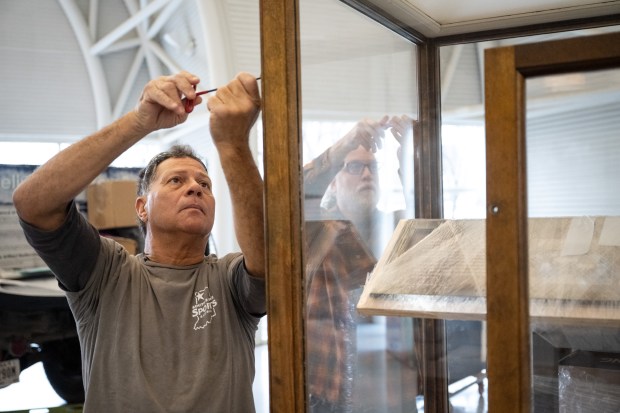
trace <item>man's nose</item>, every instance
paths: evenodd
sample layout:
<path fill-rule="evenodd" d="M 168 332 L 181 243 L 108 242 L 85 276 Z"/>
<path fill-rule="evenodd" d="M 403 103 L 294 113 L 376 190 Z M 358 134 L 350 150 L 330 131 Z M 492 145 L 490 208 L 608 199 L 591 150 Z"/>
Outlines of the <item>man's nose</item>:
<path fill-rule="evenodd" d="M 374 177 L 373 173 L 372 173 L 369 165 L 364 165 L 364 166 L 361 173 L 362 177 L 366 177 L 365 178 L 369 177 L 374 178 Z"/>
<path fill-rule="evenodd" d="M 202 185 L 198 182 L 196 181 L 192 181 L 189 185 L 188 191 L 188 195 L 194 195 L 201 196 L 203 193 L 203 189 Z"/>

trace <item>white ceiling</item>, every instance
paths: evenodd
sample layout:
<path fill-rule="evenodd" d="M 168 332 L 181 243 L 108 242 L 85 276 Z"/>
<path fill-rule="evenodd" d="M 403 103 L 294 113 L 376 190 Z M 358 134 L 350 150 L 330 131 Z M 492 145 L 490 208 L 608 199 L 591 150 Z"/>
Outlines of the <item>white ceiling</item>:
<path fill-rule="evenodd" d="M 1 0 L 0 5 L 0 78 L 3 92 L 0 96 L 0 141 L 71 142 L 97 129 L 133 107 L 143 86 L 150 78 L 184 69 L 198 74 L 202 80 L 201 88 L 217 86 L 242 70 L 260 74 L 259 0 Z M 427 36 L 436 36 L 540 22 L 620 13 L 620 1 L 530 0 L 496 2 L 477 0 L 371 0 Z M 384 52 L 384 42 L 378 40 L 377 27 L 366 24 L 354 27 L 344 16 L 350 9 L 336 0 L 301 0 L 302 43 L 304 63 L 349 58 L 362 54 Z M 480 48 L 456 53 L 446 50 L 445 67 L 459 67 L 457 73 L 444 74 L 452 79 L 456 76 L 470 76 L 470 88 L 467 92 L 445 89 L 442 94 L 449 100 L 446 106 L 456 111 L 480 106 L 482 85 Z M 201 134 L 208 120 L 203 108 L 198 108 L 184 127 L 154 135 L 150 140 L 165 143 Z M 364 48 L 352 48 L 347 39 L 364 39 Z M 394 41 L 391 52 L 403 47 L 406 42 Z M 315 106 L 321 106 L 321 93 L 313 97 Z M 329 80 L 333 73 L 325 75 L 325 90 L 330 89 Z M 332 38 L 345 39 L 336 45 Z"/>
<path fill-rule="evenodd" d="M 474 0 L 369 0 L 376 6 L 394 16 L 427 37 L 435 37 L 467 33 L 477 31 L 490 30 L 569 20 L 581 18 L 590 18 L 620 13 L 620 0 L 600 1 L 588 0 L 504 0 L 500 1 Z"/>
<path fill-rule="evenodd" d="M 198 2 L 187 0 L 155 0 L 150 2 L 133 0 L 108 0 L 101 2 L 94 0 L 3 0 L 0 4 L 0 76 L 4 93 L 0 95 L 0 140 L 17 140 L 71 142 L 103 126 L 132 108 L 137 101 L 143 86 L 149 79 L 184 69 L 199 74 L 208 82 L 205 42 Z M 192 120 L 202 118 L 199 112 Z"/>

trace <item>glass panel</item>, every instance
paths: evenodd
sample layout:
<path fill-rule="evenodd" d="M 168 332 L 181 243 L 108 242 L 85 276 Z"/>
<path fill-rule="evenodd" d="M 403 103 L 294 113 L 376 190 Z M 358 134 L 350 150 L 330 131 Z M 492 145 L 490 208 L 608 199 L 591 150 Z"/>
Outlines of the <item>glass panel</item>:
<path fill-rule="evenodd" d="M 442 149 L 444 218 L 467 235 L 465 243 L 449 243 L 453 238 L 439 240 L 441 248 L 426 241 L 428 252 L 446 251 L 443 257 L 450 260 L 451 271 L 442 270 L 433 275 L 433 294 L 439 294 L 443 300 L 432 299 L 432 305 L 427 305 L 443 318 L 476 317 L 486 311 L 484 302 L 479 302 L 477 298 L 484 297 L 486 284 L 484 244 L 485 191 L 486 178 L 484 115 L 484 50 L 489 48 L 596 34 L 618 30 L 618 26 L 441 47 Z M 598 87 L 594 94 L 583 88 L 582 73 L 563 77 L 536 81 L 533 86 L 528 85 L 529 104 L 533 107 L 528 116 L 528 170 L 530 213 L 536 216 L 548 216 L 573 215 L 582 213 L 587 199 L 589 214 L 608 214 L 618 193 L 599 186 L 606 181 L 602 176 L 615 173 L 608 162 L 598 164 L 596 168 L 591 168 L 592 151 L 601 151 L 602 144 L 577 156 L 574 149 L 564 145 L 567 124 L 572 133 L 588 130 L 588 143 L 580 143 L 588 147 L 593 144 L 589 139 L 590 134 L 598 134 L 605 124 L 597 124 L 595 119 L 581 124 L 572 112 L 587 107 L 586 102 L 597 102 L 602 107 L 619 100 L 615 83 L 610 83 L 608 91 Z M 462 412 L 486 412 L 486 380 L 466 369 L 470 375 L 463 373 L 462 366 L 471 366 L 486 360 L 485 323 L 462 320 L 447 320 L 448 369 L 450 373 L 450 405 Z M 535 355 L 542 359 L 550 353 L 540 353 L 539 337 L 534 336 Z M 599 109 L 589 108 L 593 115 L 606 116 Z M 549 139 L 537 139 L 531 134 L 546 135 Z M 468 266 L 466 272 L 461 270 L 455 263 Z M 466 295 L 461 302 L 454 292 Z M 481 332 L 482 336 L 472 335 L 472 330 Z M 599 84 L 607 80 L 599 74 Z M 475 386 L 463 387 L 477 382 L 482 386 Z M 604 134 L 597 139 L 611 139 Z M 608 156 L 617 156 L 617 152 L 609 152 Z M 454 251 L 464 251 L 461 256 Z M 418 285 L 409 288 L 419 290 Z M 423 263 L 428 267 L 427 258 Z"/>
<path fill-rule="evenodd" d="M 441 48 L 442 132 L 442 163 L 444 214 L 451 235 L 460 231 L 467 235 L 460 243 L 456 237 L 441 239 L 440 248 L 432 248 L 436 251 L 444 251 L 442 257 L 456 257 L 461 266 L 451 263 L 452 271 L 448 271 L 444 263 L 438 280 L 445 280 L 442 284 L 448 285 L 446 295 L 453 311 L 446 323 L 450 404 L 456 410 L 463 412 L 487 412 L 486 397 L 486 332 L 484 320 L 485 308 L 484 262 L 486 258 L 485 250 L 484 221 L 486 214 L 486 166 L 485 161 L 484 88 L 482 74 L 484 45 L 473 43 Z"/>
<path fill-rule="evenodd" d="M 412 218 L 413 178 L 412 132 L 417 118 L 416 46 L 336 0 L 302 0 L 300 4 L 302 84 L 305 239 L 307 246 L 305 253 L 306 264 L 305 291 L 307 299 L 306 320 L 307 377 L 310 412 L 416 412 L 417 370 L 413 352 L 412 318 L 363 315 L 356 311 L 356 305 L 367 275 L 379 258 L 391 236 L 398 218 Z"/>
<path fill-rule="evenodd" d="M 620 70 L 606 70 L 543 77 L 527 80 L 527 169 L 528 187 L 530 287 L 533 346 L 534 412 L 586 412 L 620 411 L 620 239 L 620 140 L 617 135 L 620 128 Z"/>

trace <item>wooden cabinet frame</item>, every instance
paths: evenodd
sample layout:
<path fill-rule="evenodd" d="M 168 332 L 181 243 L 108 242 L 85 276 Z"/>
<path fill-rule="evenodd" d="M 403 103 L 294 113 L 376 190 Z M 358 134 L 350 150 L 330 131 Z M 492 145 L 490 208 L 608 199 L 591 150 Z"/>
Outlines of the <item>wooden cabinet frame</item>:
<path fill-rule="evenodd" d="M 276 413 L 305 413 L 306 407 L 302 274 L 303 270 L 303 234 L 300 85 L 299 44 L 299 0 L 260 0 L 265 183 L 266 242 L 269 346 L 270 410 Z M 499 206 L 497 214 L 490 214 L 489 243 L 491 250 L 489 291 L 498 291 L 489 295 L 490 321 L 489 336 L 490 412 L 529 411 L 529 326 L 527 320 L 527 294 L 525 272 L 525 183 L 523 149 L 523 77 L 574 65 L 578 56 L 582 57 L 579 69 L 604 62 L 617 64 L 619 38 L 612 38 L 615 57 L 609 62 L 609 38 L 601 39 L 605 43 L 597 56 L 583 57 L 585 51 L 593 52 L 593 46 L 584 47 L 578 52 L 556 50 L 552 61 L 544 46 L 521 46 L 497 52 L 488 58 L 501 60 L 501 66 L 489 69 L 487 99 L 501 102 L 493 110 L 487 137 L 492 142 L 488 149 L 489 175 L 494 178 L 489 184 L 489 205 Z M 420 120 L 422 131 L 419 156 L 421 163 L 416 166 L 416 200 L 416 217 L 436 218 L 441 216 L 441 165 L 439 67 L 438 50 L 440 46 L 466 41 L 478 41 L 511 36 L 525 31 L 490 32 L 442 39 L 426 39 L 411 28 L 365 4 L 364 0 L 341 0 L 420 46 Z M 428 389 L 433 388 L 433 403 L 426 404 L 429 412 L 447 411 L 447 390 L 427 382 Z M 421 329 L 440 345 L 444 342 L 442 322 L 422 324 Z M 431 361 L 443 358 L 444 348 L 433 348 L 428 351 L 429 369 L 445 371 L 445 366 Z M 505 336 L 498 323 L 515 325 L 518 330 L 513 334 Z M 512 283 L 510 288 L 496 289 L 500 282 Z M 534 30 L 553 31 L 551 26 Z M 496 348 L 503 348 L 501 358 Z M 509 368 L 503 363 L 510 358 Z M 500 87 L 507 91 L 498 93 Z"/>
<path fill-rule="evenodd" d="M 305 397 L 303 317 L 302 276 L 302 229 L 303 225 L 302 206 L 300 146 L 301 126 L 299 56 L 298 2 L 294 0 L 262 0 L 260 5 L 263 114 L 265 203 L 266 225 L 265 230 L 267 277 L 267 294 L 269 365 L 270 411 L 283 413 L 305 412 Z"/>
<path fill-rule="evenodd" d="M 489 412 L 529 412 L 531 408 L 531 389 L 532 383 L 528 286 L 527 199 L 525 133 L 525 80 L 529 77 L 614 67 L 620 67 L 620 32 L 604 35 L 491 49 L 485 50 L 485 89 L 487 188 L 487 299 Z"/>

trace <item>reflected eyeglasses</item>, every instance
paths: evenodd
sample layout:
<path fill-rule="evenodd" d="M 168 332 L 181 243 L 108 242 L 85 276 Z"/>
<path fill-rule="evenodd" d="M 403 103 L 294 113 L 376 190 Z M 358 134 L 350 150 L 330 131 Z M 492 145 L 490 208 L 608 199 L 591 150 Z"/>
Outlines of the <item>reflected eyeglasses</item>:
<path fill-rule="evenodd" d="M 376 174 L 378 171 L 378 165 L 376 161 L 370 162 L 352 161 L 345 164 L 343 168 L 347 173 L 354 175 L 359 175 L 363 174 L 364 169 L 367 168 L 371 174 Z"/>

